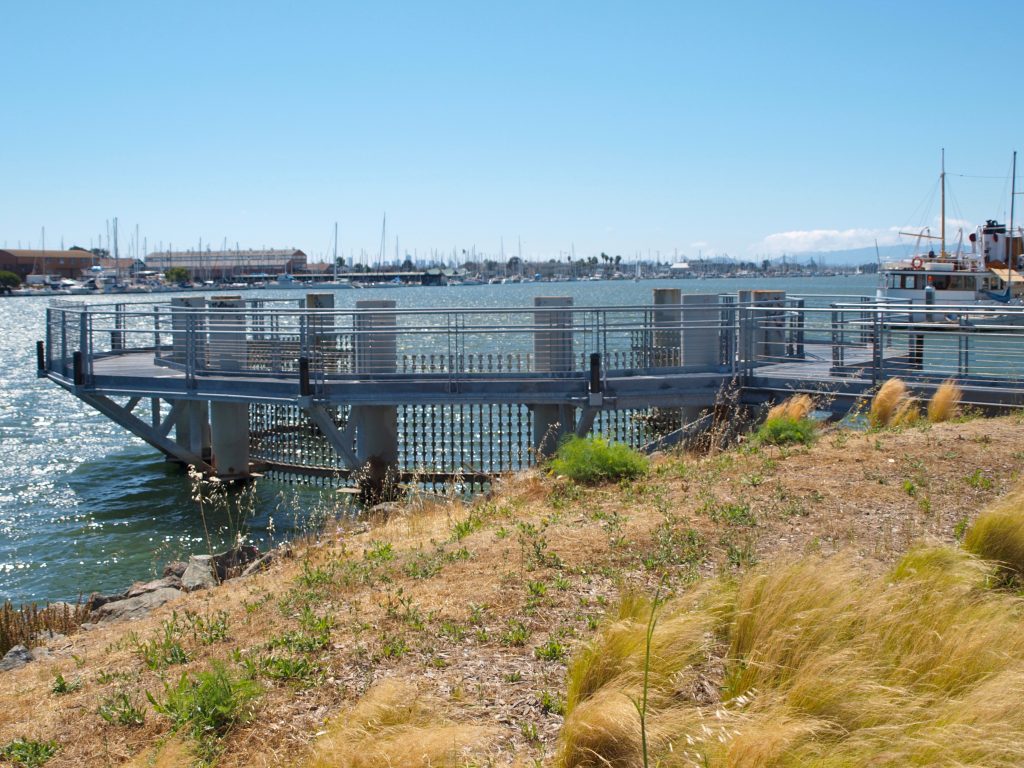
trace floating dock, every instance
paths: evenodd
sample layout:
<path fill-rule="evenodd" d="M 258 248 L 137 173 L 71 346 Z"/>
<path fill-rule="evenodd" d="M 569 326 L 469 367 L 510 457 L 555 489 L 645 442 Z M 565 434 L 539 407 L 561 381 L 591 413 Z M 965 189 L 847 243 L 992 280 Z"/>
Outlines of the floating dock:
<path fill-rule="evenodd" d="M 745 291 L 735 295 L 682 294 L 679 289 L 655 289 L 650 306 L 576 307 L 570 297 L 536 297 L 533 306 L 480 309 L 407 309 L 391 301 L 356 301 L 354 308 L 336 308 L 332 292 L 277 300 L 222 296 L 190 296 L 162 302 L 100 305 L 54 300 L 47 311 L 46 338 L 38 344 L 38 375 L 50 379 L 172 459 L 227 479 L 245 478 L 258 471 L 379 481 L 389 473 L 431 482 L 478 480 L 531 465 L 567 435 L 597 434 L 650 451 L 691 435 L 726 390 L 742 405 L 753 407 L 800 391 L 817 395 L 820 406 L 840 416 L 889 377 L 899 376 L 924 397 L 945 379 L 957 379 L 968 403 L 989 407 L 1024 406 L 1024 308 L 918 307 L 866 298 L 829 301 L 769 291 Z"/>

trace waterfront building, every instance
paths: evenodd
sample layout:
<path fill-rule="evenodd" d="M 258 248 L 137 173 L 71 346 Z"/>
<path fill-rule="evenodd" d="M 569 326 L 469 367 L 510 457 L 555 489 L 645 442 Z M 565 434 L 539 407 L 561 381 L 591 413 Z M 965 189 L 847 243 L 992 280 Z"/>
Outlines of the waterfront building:
<path fill-rule="evenodd" d="M 222 279 L 245 274 L 262 273 L 273 275 L 303 272 L 307 269 L 307 255 L 299 249 L 288 249 L 214 250 L 164 251 L 147 254 L 145 261 L 147 269 L 162 271 L 176 267 L 185 268 L 194 279 Z"/>
<path fill-rule="evenodd" d="M 96 257 L 93 253 L 83 250 L 0 249 L 0 270 L 13 272 L 24 280 L 30 274 L 49 275 L 72 279 L 78 278 L 96 263 Z"/>

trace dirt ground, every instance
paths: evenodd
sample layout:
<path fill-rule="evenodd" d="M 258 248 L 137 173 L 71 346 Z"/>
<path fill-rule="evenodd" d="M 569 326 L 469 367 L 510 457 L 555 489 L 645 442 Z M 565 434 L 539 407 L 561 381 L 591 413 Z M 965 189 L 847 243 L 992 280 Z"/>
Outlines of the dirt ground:
<path fill-rule="evenodd" d="M 233 671 L 256 670 L 263 690 L 248 722 L 236 726 L 217 742 L 217 765 L 250 767 L 301 764 L 324 725 L 384 677 L 402 678 L 436 700 L 450 721 L 498 727 L 485 755 L 472 764 L 531 765 L 552 755 L 560 726 L 567 663 L 625 591 L 652 593 L 661 580 L 677 591 L 703 578 L 809 552 L 852 552 L 870 566 L 888 564 L 919 539 L 955 541 L 984 504 L 1016 484 L 1024 462 L 1024 421 L 1016 416 L 866 433 L 827 427 L 811 448 L 740 447 L 706 456 L 667 453 L 655 457 L 646 479 L 585 489 L 538 470 L 504 479 L 486 499 L 414 499 L 387 518 L 331 528 L 316 539 L 297 544 L 267 572 L 185 596 L 139 621 L 98 627 L 51 643 L 50 657 L 0 676 L 0 746 L 18 737 L 57 741 L 59 750 L 47 766 L 161 765 L 172 723 L 145 699 L 161 702 L 183 672 L 192 677 L 220 659 Z M 142 725 L 107 723 L 97 712 L 124 694 L 145 714 Z M 169 664 L 146 654 L 163 641 L 180 647 L 188 661 Z M 52 691 L 57 674 L 81 686 L 60 696 Z M 267 672 L 280 657 L 303 663 Z"/>

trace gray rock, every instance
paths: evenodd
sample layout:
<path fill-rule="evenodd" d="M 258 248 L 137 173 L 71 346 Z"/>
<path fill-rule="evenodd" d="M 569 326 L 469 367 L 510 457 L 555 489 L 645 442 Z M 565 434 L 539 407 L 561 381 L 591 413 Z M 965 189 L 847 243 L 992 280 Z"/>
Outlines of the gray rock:
<path fill-rule="evenodd" d="M 235 577 L 244 571 L 246 565 L 260 559 L 260 552 L 257 547 L 250 545 L 243 545 L 222 553 L 214 554 L 213 563 L 218 578 L 222 581 Z"/>
<path fill-rule="evenodd" d="M 51 658 L 52 654 L 48 648 L 42 647 L 35 647 L 29 652 L 32 658 L 32 660 L 37 661 L 45 660 Z"/>
<path fill-rule="evenodd" d="M 181 589 L 182 583 L 180 578 L 174 575 L 149 582 L 137 582 L 130 587 L 123 597 L 128 598 L 136 597 L 146 593 L 156 591 L 157 589 L 168 588 Z"/>
<path fill-rule="evenodd" d="M 39 632 L 34 636 L 34 640 L 41 643 L 47 644 L 63 642 L 67 639 L 66 635 L 50 630 L 44 630 Z"/>
<path fill-rule="evenodd" d="M 212 556 L 208 555 L 194 555 L 190 557 L 188 565 L 181 579 L 183 588 L 190 591 L 217 587 L 218 583 Z"/>
<path fill-rule="evenodd" d="M 33 660 L 32 653 L 23 645 L 18 645 L 12 646 L 0 661 L 0 671 L 7 671 L 19 668 L 24 666 Z"/>
<path fill-rule="evenodd" d="M 180 579 L 187 568 L 187 563 L 182 561 L 173 561 L 166 564 L 163 571 L 163 577 L 167 577 L 174 576 Z"/>
<path fill-rule="evenodd" d="M 126 597 L 125 593 L 118 593 L 106 595 L 98 593 L 92 593 L 86 601 L 86 607 L 93 612 L 105 604 L 122 600 Z"/>
<path fill-rule="evenodd" d="M 94 611 L 93 616 L 96 622 L 101 623 L 124 619 L 134 619 L 142 617 L 154 609 L 178 597 L 182 594 L 180 590 L 168 587 L 145 593 L 138 596 L 104 604 Z"/>

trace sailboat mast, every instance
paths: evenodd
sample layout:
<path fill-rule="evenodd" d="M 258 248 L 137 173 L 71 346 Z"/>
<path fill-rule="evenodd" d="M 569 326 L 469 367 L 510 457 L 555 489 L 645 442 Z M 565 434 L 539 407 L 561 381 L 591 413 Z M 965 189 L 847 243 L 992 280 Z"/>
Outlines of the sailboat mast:
<path fill-rule="evenodd" d="M 940 176 L 941 186 L 941 245 L 940 256 L 945 258 L 946 252 L 946 227 L 945 204 L 945 179 L 944 156 L 944 148 L 942 148 L 941 172 Z"/>
<path fill-rule="evenodd" d="M 338 282 L 338 258 L 337 254 L 338 242 L 338 224 L 336 220 L 334 224 L 334 231 L 333 266 L 334 281 Z"/>
<path fill-rule="evenodd" d="M 1018 152 L 1014 151 L 1013 154 L 1011 187 L 1011 196 L 1009 237 L 1007 241 L 1007 246 L 1008 251 L 1006 260 L 1008 285 L 1012 282 L 1012 276 L 1011 272 L 1014 259 L 1014 222 L 1015 200 L 1016 158 Z"/>

